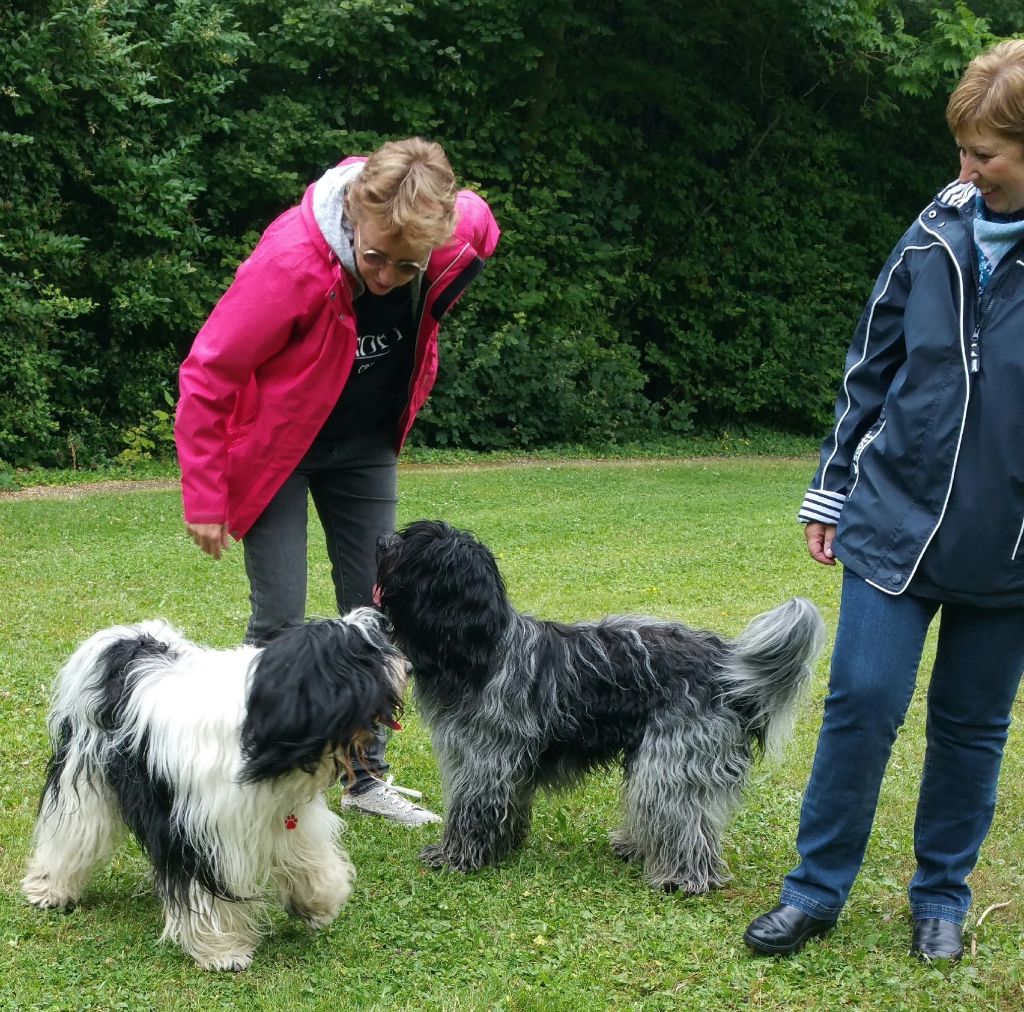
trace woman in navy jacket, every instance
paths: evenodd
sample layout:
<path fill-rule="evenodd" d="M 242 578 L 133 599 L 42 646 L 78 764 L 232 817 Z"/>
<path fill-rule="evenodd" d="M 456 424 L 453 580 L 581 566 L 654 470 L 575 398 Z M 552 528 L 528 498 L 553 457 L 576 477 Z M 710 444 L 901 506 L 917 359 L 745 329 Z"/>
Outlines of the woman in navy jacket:
<path fill-rule="evenodd" d="M 758 953 L 788 955 L 835 924 L 863 860 L 885 768 L 913 693 L 926 633 L 935 614 L 940 615 L 937 651 L 928 691 L 926 750 L 914 831 L 917 867 L 909 887 L 913 956 L 957 960 L 963 952 L 961 927 L 972 898 L 967 882 L 993 817 L 999 768 L 1024 663 L 1024 106 L 1024 40 L 1000 43 L 973 61 L 947 103 L 947 121 L 960 150 L 961 175 L 928 205 L 899 242 L 880 274 L 848 353 L 832 431 L 823 443 L 818 470 L 800 511 L 810 555 L 822 565 L 844 564 L 842 599 L 823 723 L 796 837 L 800 863 L 784 880 L 780 905 L 751 922 L 743 938 Z"/>

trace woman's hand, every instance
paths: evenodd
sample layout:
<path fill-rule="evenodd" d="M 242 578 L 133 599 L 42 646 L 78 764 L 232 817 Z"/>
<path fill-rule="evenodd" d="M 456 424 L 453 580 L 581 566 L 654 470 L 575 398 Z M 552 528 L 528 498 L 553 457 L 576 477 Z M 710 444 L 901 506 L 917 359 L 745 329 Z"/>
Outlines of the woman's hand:
<path fill-rule="evenodd" d="M 832 545 L 835 536 L 836 526 L 819 522 L 806 523 L 804 531 L 809 553 L 814 560 L 822 564 L 834 566 L 836 562 L 833 554 Z"/>
<path fill-rule="evenodd" d="M 227 525 L 223 523 L 216 523 L 194 524 L 186 522 L 185 526 L 188 534 L 197 546 L 205 553 L 217 560 L 221 558 L 222 551 L 228 547 L 229 539 Z"/>

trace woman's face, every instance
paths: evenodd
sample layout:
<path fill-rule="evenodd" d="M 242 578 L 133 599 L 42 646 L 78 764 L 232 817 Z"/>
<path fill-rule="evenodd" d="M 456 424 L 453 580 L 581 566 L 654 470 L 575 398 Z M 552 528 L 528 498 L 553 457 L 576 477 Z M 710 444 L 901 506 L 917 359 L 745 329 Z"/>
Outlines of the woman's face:
<path fill-rule="evenodd" d="M 1024 145 L 987 127 L 963 128 L 956 136 L 960 151 L 961 170 L 959 178 L 961 182 L 973 182 L 978 188 L 986 205 L 991 211 L 1001 214 L 1011 214 L 1024 208 Z"/>
<path fill-rule="evenodd" d="M 411 244 L 398 233 L 385 231 L 378 226 L 372 217 L 367 217 L 355 227 L 355 249 L 356 265 L 360 275 L 369 291 L 376 295 L 383 295 L 398 287 L 408 283 L 425 268 L 431 252 L 430 248 Z"/>

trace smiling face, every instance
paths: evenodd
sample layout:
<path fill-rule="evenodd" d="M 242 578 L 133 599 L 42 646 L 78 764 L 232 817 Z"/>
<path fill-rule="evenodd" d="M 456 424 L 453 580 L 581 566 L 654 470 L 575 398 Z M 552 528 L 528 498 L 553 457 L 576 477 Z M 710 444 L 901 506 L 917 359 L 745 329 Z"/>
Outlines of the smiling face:
<path fill-rule="evenodd" d="M 956 136 L 960 151 L 961 170 L 959 178 L 961 182 L 972 182 L 977 186 L 988 209 L 999 214 L 1011 214 L 1024 209 L 1024 145 L 990 128 L 976 126 L 960 130 Z"/>

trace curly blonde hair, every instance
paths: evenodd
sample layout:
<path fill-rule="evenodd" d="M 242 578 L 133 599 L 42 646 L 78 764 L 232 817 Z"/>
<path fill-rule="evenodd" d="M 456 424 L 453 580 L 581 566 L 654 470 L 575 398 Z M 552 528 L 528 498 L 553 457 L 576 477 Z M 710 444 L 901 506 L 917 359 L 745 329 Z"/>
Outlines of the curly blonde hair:
<path fill-rule="evenodd" d="M 947 124 L 955 137 L 962 129 L 988 128 L 1019 143 L 1024 143 L 1024 40 L 1008 40 L 997 44 L 973 59 L 949 99 L 946 111 Z"/>
<path fill-rule="evenodd" d="M 385 232 L 398 234 L 411 243 L 435 248 L 444 244 L 452 235 L 456 221 L 455 207 L 457 190 L 456 178 L 445 153 L 439 144 L 417 137 L 387 142 L 370 155 L 362 170 L 348 188 L 347 207 L 349 216 L 355 225 L 369 217 Z"/>

